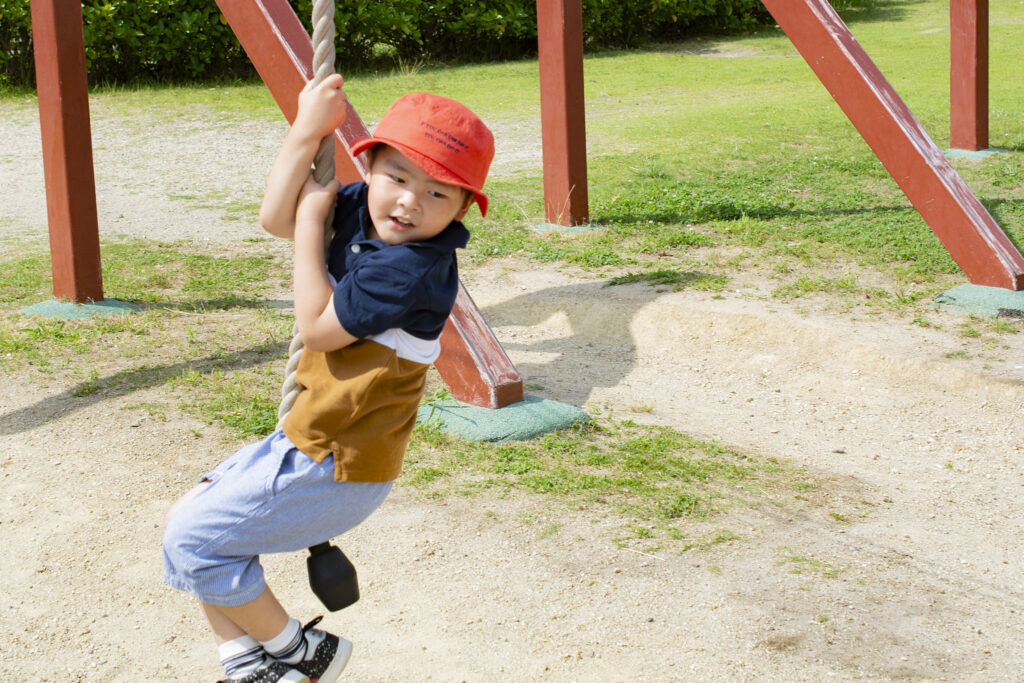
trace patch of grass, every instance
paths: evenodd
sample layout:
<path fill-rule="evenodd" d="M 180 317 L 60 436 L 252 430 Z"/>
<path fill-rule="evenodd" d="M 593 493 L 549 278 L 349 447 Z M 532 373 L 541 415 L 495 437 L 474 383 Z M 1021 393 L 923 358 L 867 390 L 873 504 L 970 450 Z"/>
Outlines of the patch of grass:
<path fill-rule="evenodd" d="M 4 258 L 2 264 L 4 275 L 0 280 L 0 304 L 18 304 L 27 305 L 48 297 L 51 291 L 51 265 L 48 252 L 44 250 L 37 250 L 30 253 L 18 254 L 12 257 Z"/>
<path fill-rule="evenodd" d="M 77 397 L 86 396 L 95 393 L 103 387 L 98 381 L 98 372 L 92 371 L 89 378 L 72 389 L 71 394 L 72 396 Z"/>
<path fill-rule="evenodd" d="M 259 198 L 241 199 L 230 197 L 224 192 L 217 192 L 208 189 L 202 196 L 190 195 L 169 195 L 169 198 L 185 201 L 195 208 L 220 211 L 229 220 L 255 222 L 258 215 L 261 200 Z"/>
<path fill-rule="evenodd" d="M 556 535 L 561 527 L 556 523 L 551 523 L 538 532 L 537 535 L 538 540 L 552 537 Z"/>
<path fill-rule="evenodd" d="M 164 403 L 152 402 L 142 402 L 134 406 L 135 409 L 143 411 L 149 416 L 161 422 L 165 422 L 167 419 L 168 406 Z"/>
<path fill-rule="evenodd" d="M 832 293 L 837 292 L 852 293 L 857 287 L 853 276 L 847 275 L 839 278 L 800 276 L 793 283 L 776 288 L 773 293 L 773 297 L 784 298 L 797 298 L 808 294 L 819 293 Z"/>
<path fill-rule="evenodd" d="M 170 384 L 183 395 L 181 409 L 210 423 L 218 423 L 230 429 L 233 434 L 246 438 L 260 438 L 272 432 L 276 426 L 282 376 L 280 369 L 264 368 L 251 368 L 232 372 L 218 370 L 208 373 L 193 371 L 181 372 Z"/>
<path fill-rule="evenodd" d="M 964 337 L 973 338 L 977 338 L 981 336 L 981 332 L 971 323 L 965 323 L 961 325 L 960 331 L 960 335 Z"/>
<path fill-rule="evenodd" d="M 683 551 L 708 551 L 720 545 L 742 540 L 741 536 L 727 529 L 719 529 L 710 534 L 694 539 L 686 540 L 683 546 Z M 681 541 L 684 537 L 681 534 L 679 538 Z"/>
<path fill-rule="evenodd" d="M 6 275 L 0 282 L 0 310 L 7 310 L 0 318 L 0 367 L 9 370 L 29 366 L 37 368 L 76 367 L 81 357 L 102 358 L 113 365 L 165 356 L 167 344 L 180 346 L 179 358 L 190 359 L 215 355 L 227 349 L 227 326 L 203 323 L 201 315 L 242 309 L 252 311 L 254 319 L 230 341 L 252 340 L 265 352 L 289 336 L 290 319 L 276 311 L 261 309 L 261 299 L 276 276 L 285 277 L 285 266 L 266 254 L 246 255 L 197 253 L 194 247 L 137 241 L 110 244 L 102 248 L 104 292 L 108 298 L 134 302 L 145 309 L 137 313 L 70 320 L 21 315 L 20 308 L 52 297 L 48 254 L 36 248 L 18 247 L 0 263 Z M 183 325 L 176 317 L 184 314 L 200 316 Z"/>
<path fill-rule="evenodd" d="M 421 426 L 415 431 L 406 460 L 404 480 L 434 497 L 463 491 L 512 490 L 552 497 L 569 505 L 611 509 L 631 520 L 645 520 L 664 530 L 681 521 L 708 519 L 738 505 L 756 504 L 782 495 L 808 476 L 797 467 L 741 453 L 667 428 L 643 426 L 634 423 L 606 421 L 600 424 L 580 425 L 527 442 L 487 443 L 463 442 L 430 425 Z M 732 535 L 716 539 L 716 543 L 736 537 Z"/>
<path fill-rule="evenodd" d="M 92 89 L 91 98 L 95 108 L 106 108 L 118 113 L 127 114 L 125 121 L 130 122 L 132 113 L 139 109 L 158 113 L 163 120 L 176 121 L 192 119 L 199 113 L 215 119 L 228 120 L 264 119 L 279 120 L 282 116 L 266 86 L 258 80 L 189 85 L 156 85 L 143 83 L 128 85 L 100 85 Z"/>
<path fill-rule="evenodd" d="M 194 246 L 135 240 L 101 245 L 102 273 L 105 297 L 142 304 L 162 305 L 187 310 L 196 310 L 254 305 L 256 298 L 267 290 L 272 272 L 284 273 L 284 268 L 269 254 L 235 255 L 212 253 L 207 247 L 201 252 Z M 25 306 L 52 297 L 50 258 L 45 248 L 14 255 L 0 261 L 5 274 L 0 283 L 0 303 L 16 307 Z"/>
<path fill-rule="evenodd" d="M 1013 321 L 1000 318 L 998 318 L 991 323 L 992 331 L 998 334 L 1017 334 L 1024 325 L 1020 320 Z"/>
<path fill-rule="evenodd" d="M 109 297 L 138 303 L 170 306 L 183 310 L 219 309 L 257 305 L 257 298 L 267 290 L 272 271 L 284 271 L 271 254 L 240 255 L 212 254 L 207 249 L 200 253 L 181 245 L 136 241 L 108 245 L 103 251 L 104 281 Z"/>
<path fill-rule="evenodd" d="M 779 549 L 782 556 L 778 562 L 779 566 L 787 566 L 791 574 L 809 574 L 831 579 L 840 576 L 841 570 L 826 562 L 820 560 L 795 553 L 785 546 Z"/>
<path fill-rule="evenodd" d="M 706 273 L 691 271 L 681 272 L 676 270 L 658 269 L 613 277 L 603 287 L 607 287 L 638 282 L 642 282 L 654 287 L 667 287 L 674 291 L 679 291 L 687 287 L 707 291 L 722 291 L 728 279 L 724 276 L 710 275 Z"/>
<path fill-rule="evenodd" d="M 104 328 L 93 320 L 80 320 L 68 321 L 45 318 L 31 318 L 17 315 L 0 319 L 0 367 L 11 370 L 29 365 L 39 369 L 48 369 L 55 365 L 65 365 L 73 362 L 74 357 L 81 357 L 94 351 L 98 339 L 104 335 Z"/>

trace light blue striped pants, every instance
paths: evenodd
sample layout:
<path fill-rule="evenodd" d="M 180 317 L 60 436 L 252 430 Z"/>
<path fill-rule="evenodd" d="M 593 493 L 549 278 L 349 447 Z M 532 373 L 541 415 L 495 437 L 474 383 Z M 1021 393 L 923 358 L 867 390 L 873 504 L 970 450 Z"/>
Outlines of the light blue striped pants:
<path fill-rule="evenodd" d="M 378 483 L 335 482 L 333 457 L 329 457 L 319 464 L 298 450 L 282 432 L 277 431 L 259 443 L 247 445 L 203 478 L 212 482 L 178 510 L 167 524 L 163 545 L 165 581 L 173 587 L 190 593 L 206 604 L 238 606 L 257 598 L 267 588 L 258 556 L 265 553 L 297 551 L 328 540 L 358 525 L 383 503 L 394 482 Z"/>

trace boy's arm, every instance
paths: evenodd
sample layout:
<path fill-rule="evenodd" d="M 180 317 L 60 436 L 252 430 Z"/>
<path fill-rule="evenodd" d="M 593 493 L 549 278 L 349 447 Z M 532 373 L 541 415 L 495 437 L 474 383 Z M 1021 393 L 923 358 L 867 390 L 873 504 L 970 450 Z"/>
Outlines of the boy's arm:
<path fill-rule="evenodd" d="M 292 238 L 295 230 L 296 206 L 300 193 L 308 176 L 321 140 L 332 133 L 345 120 L 346 100 L 342 88 L 344 81 L 340 75 L 333 74 L 314 87 L 310 82 L 299 95 L 298 113 L 270 172 L 266 189 L 260 208 L 260 224 L 270 233 L 279 237 Z"/>
<path fill-rule="evenodd" d="M 306 179 L 298 194 L 298 205 L 295 214 L 294 234 L 295 244 L 293 285 L 296 322 L 305 347 L 314 351 L 332 351 L 347 346 L 358 339 L 343 328 L 337 316 L 333 303 L 333 290 L 327 273 L 324 239 L 324 223 L 335 201 L 339 184 L 337 180 L 333 180 L 325 187 L 318 184 L 307 172 Z"/>

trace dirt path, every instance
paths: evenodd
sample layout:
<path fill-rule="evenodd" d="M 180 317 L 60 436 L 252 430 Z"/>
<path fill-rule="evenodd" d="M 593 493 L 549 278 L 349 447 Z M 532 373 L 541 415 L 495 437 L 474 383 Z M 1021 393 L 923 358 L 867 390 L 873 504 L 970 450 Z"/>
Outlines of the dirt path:
<path fill-rule="evenodd" d="M 361 571 L 363 600 L 328 619 L 329 626 L 355 640 L 351 680 L 710 680 L 1020 680 L 1024 565 L 1024 334 L 966 338 L 956 333 L 963 318 L 938 312 L 930 316 L 941 328 L 923 328 L 880 315 L 836 314 L 804 302 L 800 308 L 771 300 L 753 276 L 737 276 L 723 296 L 634 285 L 606 289 L 585 274 L 513 261 L 464 272 L 468 287 L 534 392 L 607 414 L 666 425 L 753 452 L 790 460 L 833 482 L 835 498 L 822 510 L 755 509 L 713 522 L 740 536 L 709 551 L 641 553 L 614 545 L 615 527 L 520 498 L 424 502 L 401 486 L 381 512 L 343 541 Z M 0 556 L 0 680 L 213 681 L 219 672 L 205 627 L 187 599 L 162 585 L 159 522 L 166 505 L 232 448 L 215 429 L 178 413 L 157 421 L 139 406 L 160 397 L 154 389 L 106 399 L 71 396 L 67 386 L 8 376 L 0 400 L 0 540 L 8 551 Z M 224 161 L 237 135 L 230 126 L 208 136 L 188 122 L 166 125 L 158 142 L 121 130 L 117 120 L 100 110 L 95 125 L 102 231 L 155 239 L 238 240 L 252 236 L 253 226 L 169 197 L 193 193 L 189 184 L 220 184 L 226 200 L 260 193 L 265 170 Z M 6 112 L 0 125 L 4 234 L 20 240 L 46 238 L 37 128 L 31 110 Z M 266 561 L 277 592 L 295 613 L 308 618 L 320 609 L 305 584 L 303 561 L 297 554 Z M 267 123 L 249 158 L 271 159 L 284 128 Z M 556 534 L 539 533 L 556 520 Z M 967 348 L 970 358 L 946 357 Z"/>

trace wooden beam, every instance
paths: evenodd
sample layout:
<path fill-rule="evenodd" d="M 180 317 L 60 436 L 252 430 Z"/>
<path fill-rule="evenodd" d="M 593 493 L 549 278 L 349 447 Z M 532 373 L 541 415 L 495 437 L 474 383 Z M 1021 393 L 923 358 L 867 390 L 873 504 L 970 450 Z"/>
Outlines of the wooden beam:
<path fill-rule="evenodd" d="M 80 303 L 103 300 L 103 292 L 95 186 L 81 7 L 80 0 L 31 0 L 31 11 L 33 42 L 41 132 L 54 295 Z"/>
<path fill-rule="evenodd" d="M 969 150 L 981 150 L 989 147 L 989 5 L 988 0 L 950 0 L 950 143 L 953 148 Z"/>
<path fill-rule="evenodd" d="M 472 405 L 493 408 L 498 408 L 524 400 L 523 383 L 518 373 L 489 328 L 466 290 L 461 284 L 452 313 L 441 336 L 442 354 L 434 363 L 456 400 Z"/>
<path fill-rule="evenodd" d="M 293 123 L 297 110 L 298 93 L 312 78 L 313 47 L 310 37 L 287 0 L 217 0 L 218 5 L 251 61 L 289 123 Z M 345 121 L 336 131 L 335 160 L 335 175 L 344 183 L 357 181 L 363 178 L 365 166 L 363 159 L 354 159 L 348 152 L 347 141 L 368 135 L 367 129 L 350 102 Z"/>
<path fill-rule="evenodd" d="M 568 226 L 586 224 L 589 220 L 583 73 L 582 22 L 581 0 L 537 0 L 538 42 L 542 128 L 544 195 L 546 220 L 550 223 Z"/>
<path fill-rule="evenodd" d="M 867 143 L 972 283 L 1016 290 L 1024 289 L 1024 258 L 956 171 L 853 36 L 827 0 L 763 0 L 764 4 Z"/>

